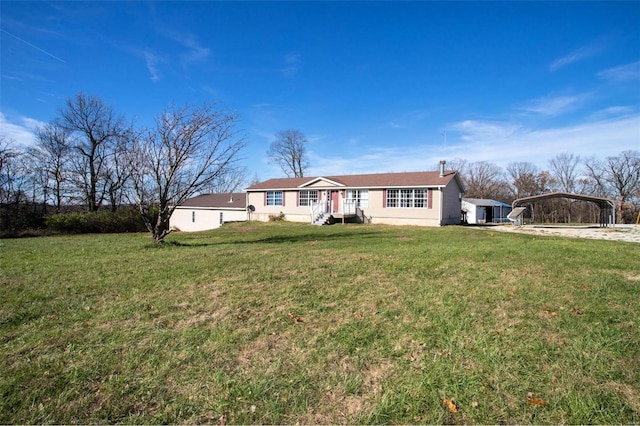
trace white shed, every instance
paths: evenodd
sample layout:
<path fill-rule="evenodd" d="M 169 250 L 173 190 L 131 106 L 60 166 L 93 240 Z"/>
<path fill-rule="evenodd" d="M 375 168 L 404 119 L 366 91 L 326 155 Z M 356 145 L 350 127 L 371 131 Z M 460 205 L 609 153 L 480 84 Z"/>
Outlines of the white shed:
<path fill-rule="evenodd" d="M 473 224 L 496 223 L 509 222 L 507 216 L 511 211 L 512 207 L 508 204 L 494 200 L 489 199 L 463 198 L 461 207 L 462 209 L 463 223 Z"/>
<path fill-rule="evenodd" d="M 246 194 L 242 193 L 217 193 L 215 194 L 203 194 L 189 199 L 175 209 L 170 219 L 170 226 L 174 229 L 185 232 L 192 232 L 209 230 L 218 228 L 225 222 L 247 221 L 246 198 Z"/>

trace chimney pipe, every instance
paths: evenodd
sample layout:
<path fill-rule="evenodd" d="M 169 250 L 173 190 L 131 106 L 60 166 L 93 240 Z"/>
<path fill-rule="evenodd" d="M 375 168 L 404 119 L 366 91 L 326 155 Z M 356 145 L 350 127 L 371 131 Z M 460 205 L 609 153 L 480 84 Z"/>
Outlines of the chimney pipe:
<path fill-rule="evenodd" d="M 445 175 L 445 167 L 446 161 L 444 160 L 440 160 L 440 177 L 444 177 Z"/>

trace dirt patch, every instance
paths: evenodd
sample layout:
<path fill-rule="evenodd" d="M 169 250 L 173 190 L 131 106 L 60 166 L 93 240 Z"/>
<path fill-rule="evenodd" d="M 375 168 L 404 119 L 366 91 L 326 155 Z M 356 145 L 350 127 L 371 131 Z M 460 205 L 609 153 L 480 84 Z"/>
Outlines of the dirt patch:
<path fill-rule="evenodd" d="M 299 360 L 301 353 L 294 347 L 292 347 L 289 334 L 285 333 L 279 334 L 271 333 L 259 336 L 253 341 L 245 345 L 239 352 L 236 361 L 236 365 L 241 369 L 247 371 L 255 370 L 259 371 L 264 367 L 268 368 L 275 366 L 281 369 L 290 367 L 293 361 Z"/>
<path fill-rule="evenodd" d="M 616 382 L 609 382 L 604 385 L 604 387 L 622 395 L 631 408 L 637 413 L 640 414 L 640 394 L 629 385 Z"/>
<path fill-rule="evenodd" d="M 344 357 L 336 361 L 336 371 L 341 371 L 351 375 L 356 374 L 363 380 L 357 391 L 349 393 L 342 384 L 338 384 L 333 388 L 326 391 L 318 405 L 309 409 L 307 413 L 299 420 L 299 424 L 353 424 L 371 412 L 375 405 L 375 398 L 379 396 L 382 391 L 382 384 L 391 372 L 393 365 L 389 360 L 381 360 L 369 363 L 363 368 L 358 370 L 349 357 Z"/>
<path fill-rule="evenodd" d="M 197 327 L 204 326 L 212 323 L 212 325 L 217 323 L 220 319 L 225 318 L 230 316 L 232 312 L 228 307 L 223 307 L 222 309 L 210 312 L 202 312 L 190 315 L 183 319 L 179 320 L 174 324 L 172 324 L 174 329 L 191 329 Z"/>
<path fill-rule="evenodd" d="M 626 274 L 625 278 L 630 281 L 639 281 L 640 283 L 640 273 L 628 273 L 630 274 Z"/>

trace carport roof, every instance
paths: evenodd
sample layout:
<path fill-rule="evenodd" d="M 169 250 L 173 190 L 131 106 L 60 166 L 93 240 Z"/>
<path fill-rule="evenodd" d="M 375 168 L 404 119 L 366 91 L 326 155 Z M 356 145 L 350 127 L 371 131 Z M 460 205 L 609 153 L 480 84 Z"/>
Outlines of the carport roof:
<path fill-rule="evenodd" d="M 513 201 L 512 206 L 514 208 L 530 202 L 538 201 L 555 198 L 566 198 L 592 202 L 596 203 L 601 209 L 612 208 L 614 207 L 613 202 L 606 198 L 582 194 L 578 194 L 563 192 L 552 192 L 528 197 L 520 198 Z"/>

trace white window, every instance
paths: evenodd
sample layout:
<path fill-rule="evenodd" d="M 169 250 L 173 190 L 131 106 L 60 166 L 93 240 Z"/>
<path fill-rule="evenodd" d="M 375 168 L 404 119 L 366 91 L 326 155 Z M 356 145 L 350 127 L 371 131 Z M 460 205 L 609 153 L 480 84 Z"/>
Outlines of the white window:
<path fill-rule="evenodd" d="M 398 207 L 399 190 L 395 189 L 391 189 L 387 191 L 386 207 Z"/>
<path fill-rule="evenodd" d="M 412 208 L 413 206 L 413 190 L 409 189 L 404 189 L 400 190 L 400 207 L 407 208 Z"/>
<path fill-rule="evenodd" d="M 269 206 L 282 206 L 283 204 L 283 195 L 282 191 L 268 191 L 266 194 L 266 205 Z"/>
<path fill-rule="evenodd" d="M 357 207 L 363 208 L 367 208 L 368 204 L 369 194 L 367 189 L 362 190 L 346 190 L 346 200 L 349 202 L 355 202 Z"/>
<path fill-rule="evenodd" d="M 300 191 L 299 196 L 299 205 L 302 206 L 311 206 L 313 202 L 317 202 L 318 200 L 318 191 L 316 190 L 308 190 L 306 191 Z"/>
<path fill-rule="evenodd" d="M 386 204 L 387 207 L 412 208 L 428 208 L 428 191 L 425 189 L 387 189 Z"/>
<path fill-rule="evenodd" d="M 417 189 L 415 190 L 414 191 L 414 207 L 419 208 L 424 208 L 428 207 L 427 200 L 427 191 L 423 189 Z"/>

